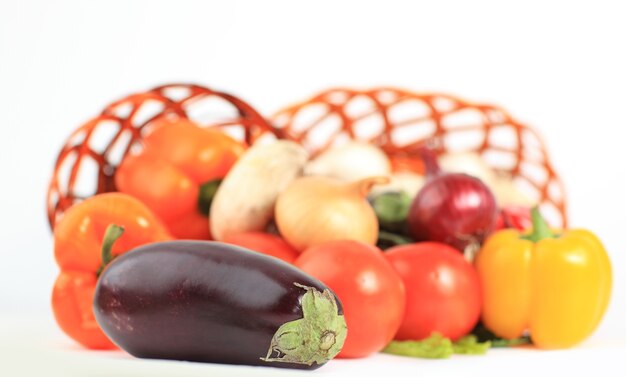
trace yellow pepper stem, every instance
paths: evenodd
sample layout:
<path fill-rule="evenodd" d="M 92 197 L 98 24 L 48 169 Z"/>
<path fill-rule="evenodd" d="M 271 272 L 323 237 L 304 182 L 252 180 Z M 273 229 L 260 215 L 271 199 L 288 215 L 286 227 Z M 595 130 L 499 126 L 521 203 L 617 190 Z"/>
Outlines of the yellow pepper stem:
<path fill-rule="evenodd" d="M 552 231 L 551 231 L 547 223 L 541 214 L 537 205 L 531 209 L 532 231 L 529 235 L 522 238 L 530 240 L 536 243 L 543 239 L 556 237 Z"/>

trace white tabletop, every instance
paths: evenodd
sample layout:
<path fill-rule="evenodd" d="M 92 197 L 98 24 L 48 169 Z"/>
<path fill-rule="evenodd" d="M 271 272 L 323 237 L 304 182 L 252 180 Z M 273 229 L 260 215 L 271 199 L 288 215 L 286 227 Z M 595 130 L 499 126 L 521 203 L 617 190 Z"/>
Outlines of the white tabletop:
<path fill-rule="evenodd" d="M 61 376 L 65 377 L 82 376 L 97 377 L 150 376 L 218 377 L 225 376 L 281 376 L 285 375 L 368 376 L 494 376 L 537 375 L 541 376 L 565 374 L 571 376 L 601 374 L 605 376 L 626 376 L 626 339 L 592 339 L 573 349 L 554 351 L 542 351 L 530 348 L 504 349 L 491 349 L 485 356 L 466 356 L 456 355 L 449 359 L 439 360 L 416 359 L 379 354 L 364 359 L 346 360 L 335 359 L 316 371 L 298 371 L 272 368 L 222 365 L 172 361 L 135 359 L 121 351 L 90 351 L 83 349 L 64 336 L 48 316 L 14 316 L 0 315 L 0 353 L 2 360 L 0 367 L 0 376 Z"/>

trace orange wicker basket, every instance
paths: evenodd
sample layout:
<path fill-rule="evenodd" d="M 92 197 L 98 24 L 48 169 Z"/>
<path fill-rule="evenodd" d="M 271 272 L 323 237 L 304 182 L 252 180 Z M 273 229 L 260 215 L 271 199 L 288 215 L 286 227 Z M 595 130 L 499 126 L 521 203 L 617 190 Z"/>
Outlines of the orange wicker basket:
<path fill-rule="evenodd" d="M 426 142 L 440 154 L 444 153 L 473 151 L 479 153 L 499 174 L 511 177 L 519 188 L 532 199 L 541 204 L 542 211 L 553 226 L 567 227 L 566 202 L 562 183 L 550 163 L 545 146 L 535 131 L 512 119 L 505 110 L 491 105 L 474 104 L 443 94 L 420 94 L 392 88 L 378 88 L 369 90 L 333 89 L 321 93 L 308 100 L 279 111 L 268 121 L 249 105 L 237 97 L 196 85 L 173 84 L 158 87 L 143 93 L 131 95 L 107 106 L 101 114 L 88 121 L 70 136 L 59 154 L 48 190 L 47 201 L 48 218 L 51 226 L 73 204 L 92 195 L 116 190 L 113 177 L 117 166 L 133 148 L 140 147 L 142 138 L 154 120 L 164 117 L 190 118 L 205 127 L 219 127 L 233 136 L 250 144 L 262 137 L 286 138 L 299 142 L 313 154 L 351 139 L 366 140 L 380 146 L 391 158 L 408 161 L 419 159 L 416 152 Z"/>

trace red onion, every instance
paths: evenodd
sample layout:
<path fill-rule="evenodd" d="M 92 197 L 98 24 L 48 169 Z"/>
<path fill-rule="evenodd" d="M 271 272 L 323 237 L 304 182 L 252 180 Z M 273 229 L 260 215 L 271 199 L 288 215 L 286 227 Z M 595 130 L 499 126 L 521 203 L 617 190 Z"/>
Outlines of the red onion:
<path fill-rule="evenodd" d="M 417 240 L 428 240 L 446 243 L 463 252 L 468 246 L 477 247 L 493 231 L 498 214 L 498 210 L 495 198 L 490 189 L 479 179 L 466 174 L 458 173 L 442 173 L 434 155 L 431 150 L 423 150 L 422 154 L 428 175 L 428 180 L 413 201 L 408 216 L 409 233 Z"/>

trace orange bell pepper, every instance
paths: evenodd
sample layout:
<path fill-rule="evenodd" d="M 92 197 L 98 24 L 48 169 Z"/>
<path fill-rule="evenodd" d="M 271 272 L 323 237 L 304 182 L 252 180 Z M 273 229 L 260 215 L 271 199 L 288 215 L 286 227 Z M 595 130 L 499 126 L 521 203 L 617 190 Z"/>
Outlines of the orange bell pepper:
<path fill-rule="evenodd" d="M 54 230 L 54 246 L 55 258 L 61 270 L 52 291 L 52 308 L 57 323 L 66 334 L 84 346 L 94 349 L 110 349 L 115 347 L 98 326 L 93 313 L 93 298 L 99 272 L 103 267 L 102 255 L 109 251 L 113 257 L 144 244 L 172 239 L 166 228 L 145 205 L 129 195 L 118 193 L 108 193 L 92 197 L 71 207 L 56 224 Z M 106 229 L 111 223 L 125 228 L 125 232 L 119 239 L 111 249 L 111 237 L 103 244 Z"/>
<path fill-rule="evenodd" d="M 245 150 L 245 145 L 230 137 L 221 131 L 213 129 L 204 129 L 187 120 L 181 119 L 175 121 L 163 120 L 143 141 L 143 150 L 136 154 L 130 154 L 122 162 L 115 175 L 116 184 L 118 189 L 137 198 L 149 207 L 165 224 L 175 237 L 183 239 L 211 239 L 208 216 L 212 199 L 222 179 Z"/>
<path fill-rule="evenodd" d="M 612 281 L 610 260 L 602 244 L 596 236 L 585 230 L 569 230 L 557 235 L 552 233 L 536 208 L 532 212 L 533 231 L 523 236 L 519 231 L 510 229 L 497 232 L 488 239 L 476 258 L 476 266 L 483 288 L 483 304 L 482 321 L 486 327 L 500 337 L 511 339 L 519 337 L 529 330 L 532 341 L 537 347 L 549 349 L 571 347 L 588 337 L 598 325 L 609 303 Z"/>

